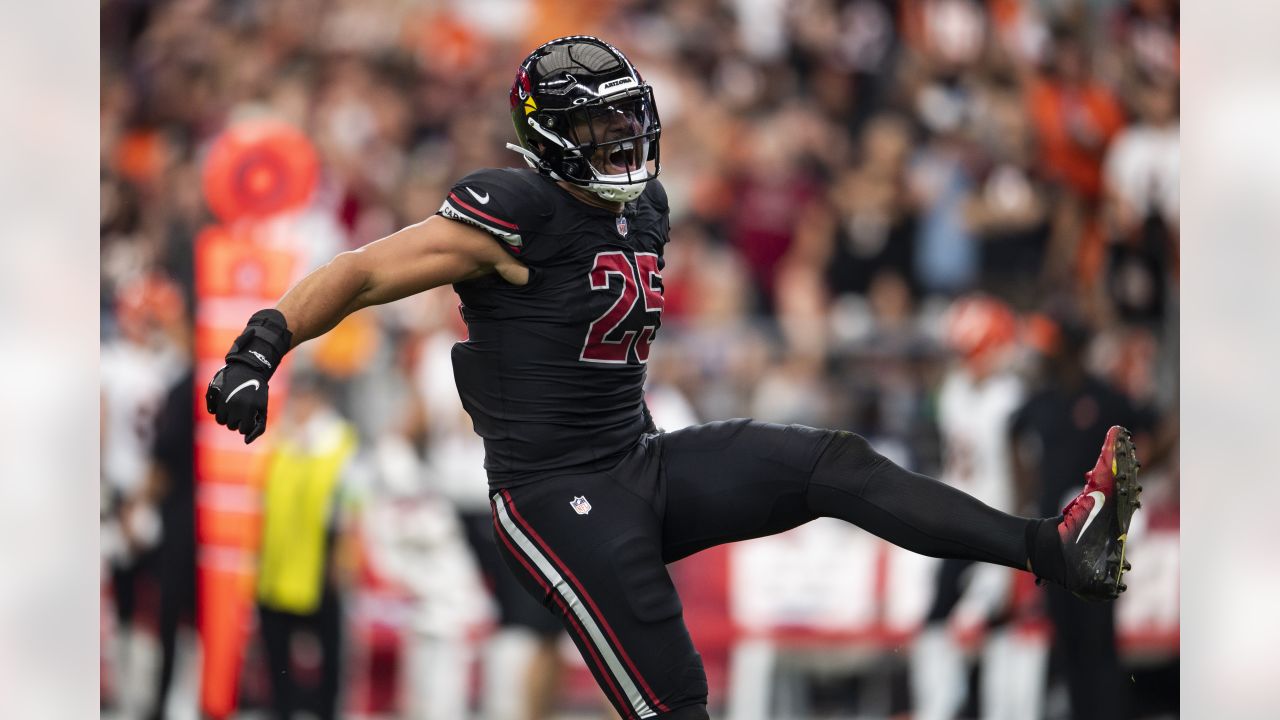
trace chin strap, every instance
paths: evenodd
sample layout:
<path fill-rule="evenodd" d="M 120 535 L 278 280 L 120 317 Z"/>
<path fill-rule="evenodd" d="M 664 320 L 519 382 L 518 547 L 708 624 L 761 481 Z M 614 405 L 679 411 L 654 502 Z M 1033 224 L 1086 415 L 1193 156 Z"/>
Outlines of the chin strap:
<path fill-rule="evenodd" d="M 549 176 L 558 181 L 565 180 L 552 170 L 531 151 L 518 145 L 511 143 L 506 143 L 506 148 L 520 154 L 529 166 L 534 169 Z"/>

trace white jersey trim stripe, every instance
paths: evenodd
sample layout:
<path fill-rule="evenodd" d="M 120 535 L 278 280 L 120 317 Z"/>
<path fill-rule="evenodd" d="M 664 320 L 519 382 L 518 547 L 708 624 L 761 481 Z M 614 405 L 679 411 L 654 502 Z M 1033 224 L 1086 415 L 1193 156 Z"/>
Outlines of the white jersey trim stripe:
<path fill-rule="evenodd" d="M 450 219 L 464 222 L 474 225 L 487 232 L 494 235 L 513 247 L 518 248 L 522 247 L 522 239 L 520 234 L 510 232 L 484 222 L 460 210 L 446 199 L 439 210 L 442 215 Z"/>
<path fill-rule="evenodd" d="M 613 649 L 606 641 L 600 629 L 570 585 L 526 535 L 522 532 L 509 515 L 504 501 L 500 494 L 495 494 L 493 498 L 500 523 L 517 546 L 524 552 L 538 570 L 562 598 L 586 631 L 590 640 L 606 663 L 611 673 L 622 688 L 638 717 L 643 718 L 656 717 L 657 713 L 646 703 L 638 688 L 624 669 Z"/>

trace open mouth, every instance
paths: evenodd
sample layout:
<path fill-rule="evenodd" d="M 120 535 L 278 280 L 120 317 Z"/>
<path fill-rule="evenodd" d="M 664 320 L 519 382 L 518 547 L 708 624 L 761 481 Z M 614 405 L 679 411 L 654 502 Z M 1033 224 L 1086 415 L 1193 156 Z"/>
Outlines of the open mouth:
<path fill-rule="evenodd" d="M 627 141 L 620 143 L 615 143 L 600 149 L 602 155 L 601 170 L 604 174 L 613 175 L 623 174 L 639 170 L 642 166 L 642 161 L 640 157 L 640 149 L 635 141 Z"/>

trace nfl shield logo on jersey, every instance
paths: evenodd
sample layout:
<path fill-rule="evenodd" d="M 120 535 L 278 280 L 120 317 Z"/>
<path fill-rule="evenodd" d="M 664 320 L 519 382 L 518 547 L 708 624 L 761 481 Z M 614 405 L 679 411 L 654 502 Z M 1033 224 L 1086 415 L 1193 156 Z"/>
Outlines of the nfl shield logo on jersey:
<path fill-rule="evenodd" d="M 577 514 L 584 515 L 588 514 L 592 508 L 591 504 L 587 500 L 584 496 L 578 496 L 573 498 L 570 504 Z"/>
<path fill-rule="evenodd" d="M 616 220 L 616 227 L 619 234 L 623 236 L 626 236 L 628 232 L 628 224 L 625 216 L 619 216 Z"/>

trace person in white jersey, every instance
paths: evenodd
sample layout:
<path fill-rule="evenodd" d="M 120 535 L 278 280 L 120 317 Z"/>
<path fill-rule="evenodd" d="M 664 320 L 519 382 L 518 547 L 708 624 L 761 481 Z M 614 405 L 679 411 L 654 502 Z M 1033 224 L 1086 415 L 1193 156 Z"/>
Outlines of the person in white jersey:
<path fill-rule="evenodd" d="M 1008 306 L 993 297 L 972 294 L 954 301 L 943 320 L 946 344 L 958 357 L 945 375 L 938 395 L 938 420 L 945 460 L 941 480 L 1000 510 L 1014 513 L 1015 495 L 1008 424 L 1027 393 L 1013 362 L 1017 331 L 1017 318 Z M 968 699 L 969 674 L 965 641 L 986 633 L 979 653 L 983 667 L 979 695 L 980 717 L 992 719 L 1036 717 L 1034 704 L 1040 695 L 1033 686 L 1042 674 L 1023 671 L 1021 648 L 997 623 L 1008 608 L 1014 575 L 1010 568 L 958 559 L 940 560 L 934 599 L 911 655 L 912 694 L 918 720 L 949 720 L 960 714 Z"/>

